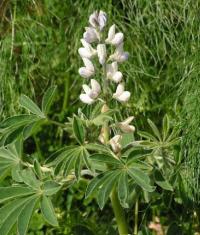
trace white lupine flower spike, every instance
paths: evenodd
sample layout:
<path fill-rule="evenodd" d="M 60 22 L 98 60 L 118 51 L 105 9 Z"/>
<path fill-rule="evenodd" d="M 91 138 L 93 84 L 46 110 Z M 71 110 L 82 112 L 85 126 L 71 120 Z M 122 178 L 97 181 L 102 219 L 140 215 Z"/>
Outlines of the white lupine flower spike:
<path fill-rule="evenodd" d="M 124 91 L 124 86 L 121 82 L 117 87 L 116 91 L 113 95 L 113 99 L 114 98 L 119 101 L 122 102 L 127 102 L 129 100 L 130 96 L 131 95 L 129 91 Z"/>
<path fill-rule="evenodd" d="M 134 116 L 131 116 L 129 117 L 123 121 L 119 123 L 119 126 L 122 131 L 126 133 L 130 133 L 135 131 L 135 127 L 133 125 L 129 125 L 132 121 L 134 118 Z"/>

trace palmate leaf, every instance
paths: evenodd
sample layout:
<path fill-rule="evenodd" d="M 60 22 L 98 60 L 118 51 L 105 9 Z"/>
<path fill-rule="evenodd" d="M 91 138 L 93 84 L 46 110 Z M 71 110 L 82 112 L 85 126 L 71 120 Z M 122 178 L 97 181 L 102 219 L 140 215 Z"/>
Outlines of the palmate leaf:
<path fill-rule="evenodd" d="M 11 231 L 15 224 L 17 224 L 18 234 L 21 235 L 25 235 L 28 229 L 28 228 L 32 215 L 37 207 L 40 205 L 42 213 L 46 221 L 52 225 L 57 227 L 58 223 L 51 200 L 48 196 L 53 195 L 62 187 L 58 183 L 51 181 L 46 181 L 42 184 L 41 182 L 42 187 L 36 190 L 29 186 L 23 185 L 18 185 L 9 187 L 1 188 L 0 203 L 7 202 L 5 205 L 0 208 L 0 234 L 7 235 Z M 10 203 L 6 201 L 11 200 Z M 40 204 L 37 203 L 40 202 Z"/>
<path fill-rule="evenodd" d="M 65 176 L 67 176 L 73 168 L 76 178 L 79 179 L 81 174 L 82 167 L 85 165 L 87 168 L 91 169 L 90 163 L 89 154 L 86 148 L 82 146 L 67 146 L 69 147 L 65 147 L 59 150 L 50 156 L 48 161 L 47 166 L 54 166 L 54 172 L 57 176 L 57 174 L 62 174 Z M 52 161 L 50 161 L 50 159 L 55 159 Z"/>
<path fill-rule="evenodd" d="M 120 164 L 113 162 L 109 160 L 109 163 L 112 164 L 115 169 L 107 171 L 94 177 L 89 184 L 86 190 L 86 197 L 88 197 L 94 194 L 94 193 L 99 196 L 97 196 L 97 201 L 101 209 L 103 208 L 111 192 L 114 188 L 115 185 L 117 185 L 118 194 L 119 200 L 122 206 L 126 208 L 128 207 L 127 200 L 128 202 L 129 188 L 129 180 L 132 180 L 139 186 L 144 190 L 149 192 L 153 192 L 156 188 L 151 185 L 151 181 L 148 175 L 143 169 L 144 164 L 135 163 L 135 168 L 133 164 L 129 165 L 125 165 L 127 164 L 122 162 Z M 103 162 L 103 157 L 105 156 L 101 155 L 102 159 L 101 162 Z"/>

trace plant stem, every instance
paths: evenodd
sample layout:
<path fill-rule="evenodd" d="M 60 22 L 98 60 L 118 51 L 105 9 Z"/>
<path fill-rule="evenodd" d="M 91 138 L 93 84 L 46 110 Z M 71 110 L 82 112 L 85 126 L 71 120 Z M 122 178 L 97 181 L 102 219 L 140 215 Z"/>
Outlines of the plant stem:
<path fill-rule="evenodd" d="M 55 125 L 59 126 L 63 128 L 66 128 L 66 125 L 62 123 L 52 120 L 49 120 L 48 118 L 48 122 Z"/>
<path fill-rule="evenodd" d="M 124 211 L 119 201 L 117 193 L 116 188 L 114 188 L 111 195 L 111 201 L 113 209 L 117 223 L 118 229 L 120 235 L 128 235 L 128 227 L 125 217 Z"/>
<path fill-rule="evenodd" d="M 139 201 L 137 197 L 135 205 L 134 218 L 135 219 L 134 226 L 134 235 L 137 235 L 138 233 L 138 215 L 139 205 Z"/>

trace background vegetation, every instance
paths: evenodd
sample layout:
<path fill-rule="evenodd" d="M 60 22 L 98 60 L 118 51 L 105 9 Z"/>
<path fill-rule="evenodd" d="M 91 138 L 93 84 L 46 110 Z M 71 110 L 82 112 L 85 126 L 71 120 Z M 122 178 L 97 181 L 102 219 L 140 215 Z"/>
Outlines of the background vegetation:
<path fill-rule="evenodd" d="M 151 234 L 147 224 L 158 216 L 163 226 L 170 226 L 171 230 L 176 232 L 170 234 L 193 234 L 199 230 L 199 213 L 198 209 L 199 189 L 200 129 L 200 90 L 199 69 L 200 31 L 199 18 L 200 0 L 194 0 L 159 0 L 155 1 L 143 0 L 109 0 L 105 1 L 93 0 L 51 0 L 2 0 L 0 6 L 0 120 L 23 111 L 18 106 L 19 97 L 22 93 L 27 95 L 40 104 L 45 90 L 52 84 L 59 85 L 55 103 L 51 114 L 53 119 L 63 122 L 77 110 L 80 104 L 78 98 L 83 80 L 79 76 L 78 71 L 81 61 L 77 52 L 80 45 L 80 39 L 88 20 L 88 15 L 96 9 L 101 9 L 107 12 L 110 22 L 114 22 L 125 35 L 125 48 L 130 54 L 129 62 L 124 65 L 122 71 L 128 82 L 128 87 L 132 94 L 129 108 L 136 118 L 136 125 L 138 130 L 150 131 L 147 121 L 149 117 L 161 130 L 163 117 L 167 113 L 170 118 L 170 124 L 178 129 L 181 137 L 181 143 L 178 147 L 180 155 L 181 167 L 184 171 L 185 180 L 176 181 L 178 185 L 177 189 L 171 192 L 161 190 L 151 201 L 145 200 L 139 206 L 139 228 L 146 234 Z M 101 212 L 93 199 L 83 200 L 86 183 L 82 182 L 55 198 L 59 205 L 56 211 L 60 219 L 61 229 L 49 228 L 38 212 L 32 222 L 30 234 L 116 234 L 112 215 L 110 211 L 109 205 Z M 26 142 L 26 150 L 31 155 L 38 153 L 38 157 L 43 160 L 47 158 L 49 154 L 60 146 L 70 141 L 68 136 L 58 128 L 48 126 Z M 134 217 L 134 210 L 130 209 L 126 211 L 131 224 Z M 2 184 L 6 184 L 5 180 Z"/>

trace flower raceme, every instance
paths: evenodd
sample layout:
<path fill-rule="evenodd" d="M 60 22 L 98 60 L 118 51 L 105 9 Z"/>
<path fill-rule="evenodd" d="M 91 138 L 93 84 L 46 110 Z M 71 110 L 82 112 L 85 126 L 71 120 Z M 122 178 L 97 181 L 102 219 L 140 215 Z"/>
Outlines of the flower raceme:
<path fill-rule="evenodd" d="M 116 33 L 116 27 L 114 24 L 110 27 L 108 31 L 108 35 L 105 40 L 103 32 L 105 30 L 107 21 L 107 16 L 105 12 L 101 11 L 96 11 L 90 15 L 89 20 L 89 27 L 86 27 L 81 42 L 82 46 L 78 51 L 82 59 L 85 66 L 80 68 L 78 73 L 84 78 L 90 78 L 95 75 L 96 66 L 94 67 L 92 60 L 97 56 L 99 62 L 102 67 L 102 71 L 104 75 L 104 77 L 96 79 L 97 80 L 101 79 L 100 83 L 104 86 L 109 84 L 101 80 L 103 79 L 111 82 L 120 83 L 123 77 L 122 73 L 118 69 L 118 63 L 122 63 L 128 59 L 128 52 L 125 52 L 123 48 L 123 43 L 124 37 L 123 33 L 119 32 Z M 130 92 L 122 90 L 123 85 L 118 86 L 116 91 L 113 95 L 111 94 L 110 98 L 114 98 L 120 102 L 127 102 L 130 97 Z M 81 101 L 89 105 L 93 104 L 96 99 L 92 98 L 87 92 L 80 96 Z M 113 46 L 115 50 L 113 54 L 109 55 L 108 54 L 107 46 Z M 106 89 L 102 89 L 103 93 Z"/>
<path fill-rule="evenodd" d="M 88 78 L 90 85 L 86 84 L 82 85 L 83 91 L 79 99 L 85 104 L 90 105 L 98 100 L 104 103 L 101 113 L 107 112 L 109 109 L 104 98 L 105 96 L 109 101 L 109 94 L 112 101 L 113 97 L 117 102 L 125 103 L 129 100 L 131 93 L 125 90 L 125 86 L 123 81 L 123 74 L 118 70 L 118 65 L 128 59 L 129 53 L 124 51 L 124 34 L 121 32 L 116 32 L 116 26 L 114 23 L 109 29 L 106 37 L 104 38 L 105 33 L 103 31 L 106 29 L 107 17 L 106 13 L 102 11 L 96 11 L 89 16 L 89 27 L 86 27 L 81 40 L 82 47 L 78 51 L 85 65 L 79 69 L 79 74 L 84 78 Z M 135 127 L 131 123 L 134 118 L 135 117 L 131 116 L 126 119 L 113 125 L 117 128 L 112 131 L 112 125 L 110 126 L 105 121 L 105 125 L 102 125 L 100 134 L 98 140 L 103 144 L 109 144 L 113 152 L 116 154 L 120 153 L 122 147 L 120 142 L 122 138 L 123 133 L 131 133 L 135 131 Z M 109 137 L 114 132 L 115 136 L 109 139 Z M 109 55 L 108 51 L 115 51 Z M 96 76 L 95 78 L 89 80 L 92 76 Z M 99 67 L 101 68 L 100 73 L 98 71 Z M 104 96 L 100 97 L 102 92 Z M 111 50 L 107 49 L 111 46 Z M 98 76 L 98 74 L 104 74 L 103 75 Z M 95 63 L 99 63 L 99 66 Z M 104 86 L 110 86 L 109 88 Z"/>

